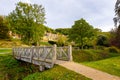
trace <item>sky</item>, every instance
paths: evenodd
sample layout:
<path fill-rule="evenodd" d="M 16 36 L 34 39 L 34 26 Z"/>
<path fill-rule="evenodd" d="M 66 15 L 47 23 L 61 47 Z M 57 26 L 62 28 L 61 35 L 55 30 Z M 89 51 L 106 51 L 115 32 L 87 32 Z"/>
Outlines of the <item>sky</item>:
<path fill-rule="evenodd" d="M 46 22 L 48 23 L 44 24 L 49 27 L 54 29 L 59 28 L 71 28 L 72 25 L 74 25 L 74 21 L 79 20 L 82 18 L 83 18 L 91 25 L 95 28 L 98 28 L 102 30 L 103 31 L 110 31 L 113 27 L 114 29 L 114 24 L 113 19 L 115 15 L 114 10 L 115 2 L 118 0 L 0 0 L 0 15 L 7 15 L 14 10 L 16 5 L 15 4 L 20 1 L 27 3 L 42 5 L 45 9 L 46 16 Z"/>

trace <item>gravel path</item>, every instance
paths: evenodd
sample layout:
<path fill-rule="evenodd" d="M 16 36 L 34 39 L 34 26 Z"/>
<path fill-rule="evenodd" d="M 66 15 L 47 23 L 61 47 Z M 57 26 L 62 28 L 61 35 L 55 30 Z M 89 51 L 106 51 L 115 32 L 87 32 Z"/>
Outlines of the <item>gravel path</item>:
<path fill-rule="evenodd" d="M 94 80 L 120 80 L 120 77 L 114 76 L 104 72 L 91 68 L 80 64 L 74 62 L 62 61 L 56 61 L 56 64 L 60 65 L 70 70 L 74 71 L 83 75 Z"/>

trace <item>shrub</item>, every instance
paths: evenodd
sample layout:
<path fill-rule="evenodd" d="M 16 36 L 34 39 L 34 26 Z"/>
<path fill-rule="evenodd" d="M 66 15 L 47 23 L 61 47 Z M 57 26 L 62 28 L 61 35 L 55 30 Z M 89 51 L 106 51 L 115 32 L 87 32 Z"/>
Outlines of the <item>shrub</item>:
<path fill-rule="evenodd" d="M 96 48 L 99 50 L 104 50 L 105 47 L 103 46 L 97 46 Z"/>
<path fill-rule="evenodd" d="M 109 47 L 108 50 L 109 52 L 114 53 L 119 53 L 119 49 L 113 46 L 114 47 Z"/>
<path fill-rule="evenodd" d="M 105 46 L 108 47 L 109 46 L 109 42 L 107 37 L 103 35 L 99 35 L 97 39 L 97 45 L 101 46 Z"/>

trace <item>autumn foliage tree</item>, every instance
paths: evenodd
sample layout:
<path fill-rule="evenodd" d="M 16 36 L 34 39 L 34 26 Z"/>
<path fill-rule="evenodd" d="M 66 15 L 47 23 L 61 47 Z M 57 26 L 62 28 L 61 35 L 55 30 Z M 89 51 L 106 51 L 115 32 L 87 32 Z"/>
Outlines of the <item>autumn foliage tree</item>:
<path fill-rule="evenodd" d="M 116 46 L 116 47 L 120 48 L 120 0 L 117 0 L 115 6 L 115 17 L 113 19 L 115 24 L 115 28 L 111 30 L 111 37 L 110 41 L 112 46 Z"/>
<path fill-rule="evenodd" d="M 120 25 L 119 27 L 112 30 L 111 31 L 111 35 L 110 42 L 112 46 L 116 46 L 116 47 L 120 48 Z"/>
<path fill-rule="evenodd" d="M 9 29 L 7 23 L 6 18 L 2 16 L 0 16 L 0 39 L 8 39 L 9 37 Z"/>

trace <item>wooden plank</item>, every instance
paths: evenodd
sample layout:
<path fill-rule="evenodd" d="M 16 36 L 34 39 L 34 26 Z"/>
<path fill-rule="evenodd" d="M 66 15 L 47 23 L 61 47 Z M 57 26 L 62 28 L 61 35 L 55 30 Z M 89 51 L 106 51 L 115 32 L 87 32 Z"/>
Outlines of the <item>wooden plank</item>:
<path fill-rule="evenodd" d="M 72 52 L 72 46 L 70 44 L 68 52 L 69 60 L 69 61 L 73 61 Z"/>

